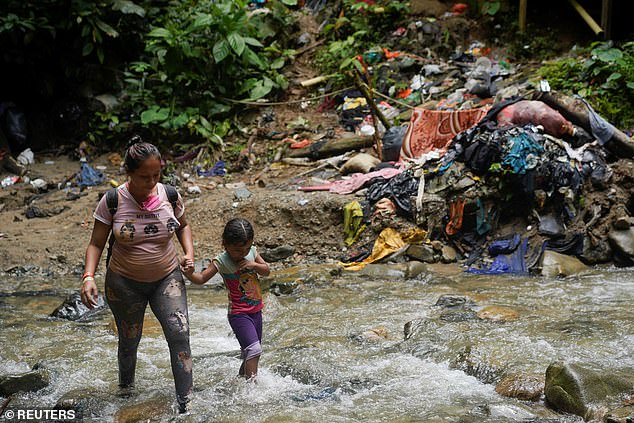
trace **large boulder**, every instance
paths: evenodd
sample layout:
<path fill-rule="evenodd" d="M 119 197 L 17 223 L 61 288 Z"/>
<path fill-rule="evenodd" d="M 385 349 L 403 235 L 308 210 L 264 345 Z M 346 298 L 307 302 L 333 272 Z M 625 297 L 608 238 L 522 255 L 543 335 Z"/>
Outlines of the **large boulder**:
<path fill-rule="evenodd" d="M 623 264 L 629 266 L 634 264 L 634 227 L 631 227 L 626 230 L 612 230 L 608 235 L 608 240 L 615 254 L 615 261 Z"/>
<path fill-rule="evenodd" d="M 562 254 L 549 250 L 545 250 L 542 259 L 542 275 L 547 277 L 568 276 L 581 273 L 588 270 L 588 267 L 575 257 Z"/>
<path fill-rule="evenodd" d="M 598 419 L 608 402 L 621 394 L 629 392 L 634 384 L 634 371 L 624 372 L 608 371 L 602 372 L 588 368 L 578 364 L 570 363 L 556 362 L 549 365 L 546 371 L 544 392 L 547 402 L 556 410 L 577 415 L 587 420 Z"/>

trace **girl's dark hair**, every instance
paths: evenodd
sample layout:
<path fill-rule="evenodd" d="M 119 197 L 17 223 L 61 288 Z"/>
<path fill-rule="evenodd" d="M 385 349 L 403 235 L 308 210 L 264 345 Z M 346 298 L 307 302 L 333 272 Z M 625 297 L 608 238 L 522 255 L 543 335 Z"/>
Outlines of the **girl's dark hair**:
<path fill-rule="evenodd" d="M 161 155 L 157 147 L 150 143 L 144 142 L 139 135 L 134 135 L 128 143 L 124 158 L 124 164 L 127 171 L 132 172 L 139 168 L 142 162 L 150 158 L 155 157 L 161 160 Z"/>
<path fill-rule="evenodd" d="M 254 239 L 254 230 L 252 224 L 248 220 L 241 218 L 235 218 L 226 223 L 222 237 L 224 244 L 235 245 L 237 244 L 242 245 Z"/>

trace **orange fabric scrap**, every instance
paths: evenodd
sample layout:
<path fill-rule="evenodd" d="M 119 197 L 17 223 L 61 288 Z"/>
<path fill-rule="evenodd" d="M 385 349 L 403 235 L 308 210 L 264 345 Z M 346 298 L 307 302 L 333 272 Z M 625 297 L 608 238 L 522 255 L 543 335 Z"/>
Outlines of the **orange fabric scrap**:
<path fill-rule="evenodd" d="M 390 52 L 387 48 L 383 48 L 383 51 L 385 58 L 390 59 L 398 57 L 400 54 L 400 52 Z"/>
<path fill-rule="evenodd" d="M 303 148 L 310 146 L 312 143 L 312 141 L 307 139 L 303 139 L 302 141 L 295 142 L 290 145 L 290 148 L 296 149 Z"/>

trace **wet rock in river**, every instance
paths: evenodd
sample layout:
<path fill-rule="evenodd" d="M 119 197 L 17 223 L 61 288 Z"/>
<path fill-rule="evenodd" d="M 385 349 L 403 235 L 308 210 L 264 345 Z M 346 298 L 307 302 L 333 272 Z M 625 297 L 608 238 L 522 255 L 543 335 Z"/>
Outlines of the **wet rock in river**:
<path fill-rule="evenodd" d="M 42 368 L 19 374 L 11 374 L 0 376 L 0 396 L 7 397 L 18 392 L 30 392 L 37 391 L 49 385 L 50 381 L 50 375 L 48 371 Z"/>
<path fill-rule="evenodd" d="M 384 341 L 388 339 L 388 332 L 386 328 L 382 327 L 377 327 L 362 332 L 358 334 L 352 336 L 353 339 L 359 342 L 380 342 Z"/>
<path fill-rule="evenodd" d="M 80 321 L 84 322 L 89 321 L 94 318 L 104 310 L 106 306 L 102 295 L 100 294 L 98 298 L 96 309 L 90 309 L 83 304 L 81 300 L 81 296 L 79 292 L 75 292 L 66 298 L 66 300 L 51 313 L 51 317 L 59 318 L 74 321 Z"/>
<path fill-rule="evenodd" d="M 518 373 L 506 375 L 497 385 L 495 389 L 498 394 L 509 397 L 527 401 L 537 401 L 540 399 L 544 389 L 544 376 L 527 375 Z"/>
<path fill-rule="evenodd" d="M 453 361 L 451 367 L 462 371 L 471 376 L 473 376 L 484 383 L 493 383 L 498 380 L 504 372 L 504 369 L 499 365 L 491 362 L 490 359 L 483 354 L 476 348 L 470 346 L 466 346 Z"/>
<path fill-rule="evenodd" d="M 477 313 L 478 318 L 485 320 L 500 321 L 511 321 L 519 319 L 519 313 L 511 308 L 499 306 L 488 306 L 485 307 Z"/>
<path fill-rule="evenodd" d="M 126 423 L 152 421 L 160 421 L 162 417 L 172 414 L 172 398 L 156 398 L 121 407 L 115 414 L 114 417 L 114 422 Z"/>
<path fill-rule="evenodd" d="M 549 365 L 546 371 L 546 375 L 544 391 L 546 399 L 553 408 L 559 411 L 574 414 L 582 417 L 587 420 L 594 419 L 600 419 L 601 414 L 610 398 L 629 392 L 634 384 L 634 378 L 632 371 L 616 372 L 612 370 L 604 372 L 597 371 L 574 363 L 555 362 Z"/>
<path fill-rule="evenodd" d="M 435 305 L 435 306 L 448 307 L 460 307 L 473 304 L 473 302 L 465 296 L 457 295 L 453 295 L 448 294 L 440 296 Z"/>
<path fill-rule="evenodd" d="M 615 253 L 620 259 L 619 261 L 626 265 L 630 265 L 634 264 L 634 227 L 630 227 L 626 230 L 613 230 L 608 234 L 608 238 L 610 245 Z"/>
<path fill-rule="evenodd" d="M 589 268 L 575 257 L 558 253 L 554 251 L 545 250 L 542 259 L 542 275 L 547 277 L 568 276 L 584 272 Z"/>
<path fill-rule="evenodd" d="M 441 254 L 441 261 L 444 263 L 452 263 L 457 261 L 457 253 L 455 249 L 449 246 L 444 246 L 442 247 Z"/>
<path fill-rule="evenodd" d="M 82 388 L 67 392 L 60 397 L 56 403 L 54 408 L 60 410 L 75 410 L 77 419 L 89 418 L 101 415 L 103 411 L 112 403 L 112 395 L 108 392 L 91 389 Z"/>
<path fill-rule="evenodd" d="M 417 260 L 428 263 L 433 263 L 437 261 L 435 252 L 431 246 L 426 244 L 414 244 L 409 246 L 406 252 L 406 255 Z"/>

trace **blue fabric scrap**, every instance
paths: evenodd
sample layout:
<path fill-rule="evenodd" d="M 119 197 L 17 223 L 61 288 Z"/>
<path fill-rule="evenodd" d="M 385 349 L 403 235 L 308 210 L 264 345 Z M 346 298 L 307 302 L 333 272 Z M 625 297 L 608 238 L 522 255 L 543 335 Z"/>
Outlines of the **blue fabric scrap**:
<path fill-rule="evenodd" d="M 499 240 L 492 242 L 488 249 L 490 256 L 496 256 L 502 254 L 509 254 L 516 250 L 520 243 L 521 239 L 520 234 L 514 234 L 512 238 L 508 239 Z"/>
<path fill-rule="evenodd" d="M 225 161 L 220 160 L 211 168 L 213 169 L 205 170 L 197 166 L 196 171 L 198 176 L 203 176 L 207 177 L 214 176 L 224 176 L 226 173 L 225 165 Z"/>
<path fill-rule="evenodd" d="M 528 238 L 525 238 L 512 254 L 508 255 L 499 255 L 495 258 L 493 263 L 487 268 L 478 269 L 476 268 L 469 268 L 464 272 L 478 274 L 503 274 L 507 273 L 518 274 L 527 274 L 527 266 L 524 258 L 528 248 Z"/>
<path fill-rule="evenodd" d="M 82 187 L 93 186 L 97 185 L 103 182 L 104 178 L 103 174 L 93 168 L 87 163 L 82 163 L 80 172 L 77 175 L 76 179 L 78 184 L 80 188 Z"/>

